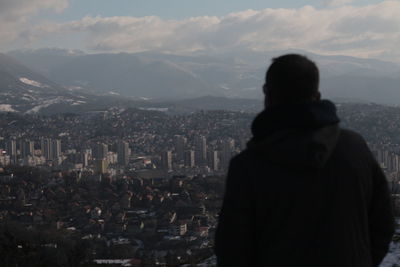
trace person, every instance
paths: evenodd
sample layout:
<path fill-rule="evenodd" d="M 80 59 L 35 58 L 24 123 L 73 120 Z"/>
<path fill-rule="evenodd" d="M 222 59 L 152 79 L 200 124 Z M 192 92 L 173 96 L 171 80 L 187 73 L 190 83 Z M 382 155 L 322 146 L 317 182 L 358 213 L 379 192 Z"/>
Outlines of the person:
<path fill-rule="evenodd" d="M 358 133 L 340 128 L 335 106 L 331 101 L 321 99 L 319 88 L 319 72 L 316 64 L 303 55 L 289 54 L 274 59 L 266 74 L 266 80 L 263 90 L 265 94 L 265 108 L 254 120 L 251 128 L 253 136 L 246 149 L 231 160 L 227 176 L 226 189 L 215 237 L 215 250 L 218 266 L 312 267 L 365 267 L 378 266 L 387 252 L 394 230 L 394 221 L 388 184 L 381 169 L 364 140 Z"/>

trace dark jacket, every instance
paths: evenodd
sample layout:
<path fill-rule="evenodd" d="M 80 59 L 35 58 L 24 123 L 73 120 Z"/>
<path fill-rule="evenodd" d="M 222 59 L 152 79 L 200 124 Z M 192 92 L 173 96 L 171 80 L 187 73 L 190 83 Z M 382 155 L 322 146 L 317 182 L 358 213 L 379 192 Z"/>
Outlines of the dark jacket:
<path fill-rule="evenodd" d="M 326 100 L 322 101 L 266 109 L 255 118 L 252 127 L 253 137 L 247 149 L 231 160 L 227 179 L 226 190 L 216 235 L 216 245 L 215 249 L 219 266 L 316 267 L 367 267 L 378 266 L 387 252 L 394 229 L 394 223 L 388 186 L 384 175 L 362 137 L 357 133 L 339 128 L 335 105 Z"/>

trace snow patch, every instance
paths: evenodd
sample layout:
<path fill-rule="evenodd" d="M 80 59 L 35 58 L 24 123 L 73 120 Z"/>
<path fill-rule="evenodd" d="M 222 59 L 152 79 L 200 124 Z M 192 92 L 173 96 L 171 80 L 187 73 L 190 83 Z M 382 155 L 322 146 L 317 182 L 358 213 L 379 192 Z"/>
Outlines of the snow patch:
<path fill-rule="evenodd" d="M 82 101 L 78 100 L 78 101 L 72 103 L 71 105 L 75 105 L 74 106 L 76 105 L 80 105 L 88 103 L 86 101 Z"/>
<path fill-rule="evenodd" d="M 221 88 L 225 90 L 231 90 L 231 88 L 229 88 L 227 84 L 221 84 L 220 87 Z"/>
<path fill-rule="evenodd" d="M 68 99 L 66 99 L 63 97 L 58 97 L 56 98 L 43 101 L 43 103 L 34 107 L 24 113 L 26 114 L 30 114 L 39 112 L 40 110 L 49 106 L 55 104 L 59 103 L 63 101 L 68 101 Z"/>
<path fill-rule="evenodd" d="M 36 97 L 33 96 L 28 94 L 23 94 L 22 97 L 23 100 L 32 101 L 32 100 L 36 100 Z"/>
<path fill-rule="evenodd" d="M 137 109 L 148 111 L 157 111 L 164 112 L 168 112 L 169 108 L 164 108 L 148 107 L 140 107 Z"/>
<path fill-rule="evenodd" d="M 0 95 L 5 96 L 14 96 L 10 93 L 6 92 L 4 93 L 0 93 Z"/>
<path fill-rule="evenodd" d="M 0 104 L 0 112 L 17 112 L 16 110 L 12 108 L 12 105 L 8 104 Z"/>
<path fill-rule="evenodd" d="M 82 90 L 84 89 L 80 86 L 71 86 L 66 88 L 68 89 L 66 90 L 73 91 Z"/>
<path fill-rule="evenodd" d="M 39 82 L 32 80 L 29 79 L 24 77 L 22 77 L 18 79 L 20 80 L 20 81 L 26 84 L 37 87 L 43 87 L 43 85 Z"/>

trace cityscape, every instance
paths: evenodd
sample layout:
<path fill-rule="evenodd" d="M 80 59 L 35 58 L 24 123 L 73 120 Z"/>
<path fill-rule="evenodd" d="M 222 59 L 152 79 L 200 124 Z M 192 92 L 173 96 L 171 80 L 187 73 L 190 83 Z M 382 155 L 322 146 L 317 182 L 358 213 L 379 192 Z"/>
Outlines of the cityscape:
<path fill-rule="evenodd" d="M 29 121 L 22 122 L 24 132 L 18 132 L 18 122 L 10 121 L 13 126 L 3 130 L 2 150 L 0 161 L 2 165 L 40 166 L 66 171 L 91 172 L 100 175 L 108 174 L 115 177 L 125 170 L 135 171 L 141 171 L 144 176 L 149 176 L 154 170 L 156 174 L 163 170 L 166 174 L 175 175 L 192 173 L 202 175 L 223 174 L 227 168 L 231 157 L 246 147 L 246 143 L 250 137 L 250 120 L 253 114 L 233 112 L 201 112 L 189 115 L 181 115 L 169 116 L 161 112 L 130 109 L 122 111 L 111 110 L 80 115 L 65 114 L 48 117 L 25 117 Z"/>
<path fill-rule="evenodd" d="M 238 0 L 201 1 L 165 0 L 110 1 L 106 0 L 0 0 L 0 267 L 11 267 L 170 267 L 298 266 L 317 267 L 352 267 L 363 266 L 400 267 L 400 51 L 400 1 L 392 0 L 290 0 L 286 1 Z"/>
<path fill-rule="evenodd" d="M 244 149 L 251 136 L 250 125 L 255 113 L 226 111 L 201 111 L 189 114 L 169 115 L 164 112 L 135 109 L 124 110 L 112 108 L 104 111 L 75 114 L 60 114 L 45 116 L 4 113 L 0 114 L 2 133 L 0 145 L 0 221 L 14 222 L 9 231 L 26 231 L 24 227 L 52 236 L 38 241 L 22 234 L 20 242 L 29 248 L 24 252 L 18 252 L 18 263 L 28 260 L 31 249 L 37 253 L 39 267 L 41 254 L 56 249 L 64 255 L 67 265 L 72 258 L 80 262 L 74 264 L 112 264 L 122 266 L 216 266 L 213 254 L 213 240 L 224 190 L 225 177 L 230 158 Z M 363 131 L 372 150 L 392 185 L 396 185 L 400 178 L 400 158 L 398 136 L 391 135 L 391 129 L 381 138 L 385 128 L 366 127 Z M 339 111 L 343 120 L 342 125 L 363 129 L 371 111 L 381 118 L 375 123 L 384 127 L 388 124 L 392 125 L 392 131 L 400 131 L 399 125 L 393 125 L 391 118 L 385 117 L 388 111 L 394 116 L 400 116 L 400 110 L 378 105 L 338 104 Z M 75 246 L 54 248 L 57 238 L 74 242 Z M 85 247 L 77 258 L 75 248 L 81 246 Z M 13 264 L 16 258 L 9 254 L 6 262 Z M 392 192 L 397 204 L 397 192 Z M 379 135 L 379 140 L 373 138 Z"/>
<path fill-rule="evenodd" d="M 95 262 L 127 259 L 127 254 L 137 266 L 171 266 L 188 263 L 213 262 L 213 238 L 224 189 L 224 177 L 230 158 L 244 148 L 249 137 L 249 125 L 252 114 L 220 111 L 200 112 L 195 114 L 170 116 L 160 112 L 137 110 L 111 110 L 107 111 L 78 115 L 65 114 L 46 117 L 28 117 L 12 114 L 2 114 L 2 122 L 8 125 L 3 132 L 1 164 L 3 168 L 0 178 L 5 193 L 0 196 L 3 206 L 2 220 L 15 220 L 22 224 L 40 228 L 64 230 L 77 234 L 91 244 L 92 249 L 83 260 Z M 32 168 L 34 175 L 40 173 L 41 178 L 30 175 L 26 178 L 27 170 L 20 172 L 19 168 Z M 50 134 L 42 137 L 43 130 Z"/>

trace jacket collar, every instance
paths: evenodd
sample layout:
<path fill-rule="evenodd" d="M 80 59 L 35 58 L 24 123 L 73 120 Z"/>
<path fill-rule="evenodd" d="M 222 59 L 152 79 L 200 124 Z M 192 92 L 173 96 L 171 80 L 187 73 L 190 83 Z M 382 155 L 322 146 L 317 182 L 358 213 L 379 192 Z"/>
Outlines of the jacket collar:
<path fill-rule="evenodd" d="M 269 135 L 281 130 L 298 129 L 317 129 L 326 126 L 339 123 L 339 119 L 336 113 L 336 107 L 330 100 L 322 100 L 321 101 L 317 101 L 295 104 L 282 105 L 271 108 L 267 108 L 259 114 L 257 116 L 254 120 L 251 128 L 253 135 L 252 141 L 257 143 Z"/>

